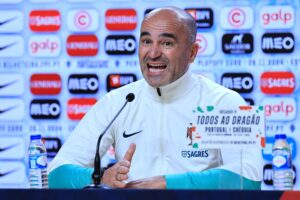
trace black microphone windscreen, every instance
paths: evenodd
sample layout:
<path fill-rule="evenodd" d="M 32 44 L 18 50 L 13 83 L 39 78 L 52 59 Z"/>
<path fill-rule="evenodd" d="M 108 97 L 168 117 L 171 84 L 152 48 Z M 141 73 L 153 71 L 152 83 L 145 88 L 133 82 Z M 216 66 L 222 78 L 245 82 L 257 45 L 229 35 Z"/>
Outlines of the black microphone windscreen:
<path fill-rule="evenodd" d="M 132 102 L 134 100 L 135 96 L 133 93 L 129 93 L 126 97 L 126 99 L 128 102 Z"/>

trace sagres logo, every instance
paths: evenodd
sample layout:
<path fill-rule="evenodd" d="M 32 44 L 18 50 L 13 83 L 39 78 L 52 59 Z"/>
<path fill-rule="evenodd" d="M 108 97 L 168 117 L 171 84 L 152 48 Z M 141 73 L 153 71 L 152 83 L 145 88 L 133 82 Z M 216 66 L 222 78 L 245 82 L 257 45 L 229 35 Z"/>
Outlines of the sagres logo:
<path fill-rule="evenodd" d="M 221 27 L 224 29 L 251 29 L 253 25 L 254 21 L 254 14 L 252 8 L 248 7 L 224 7 L 221 11 L 221 15 L 220 13 L 221 19 Z"/>
<path fill-rule="evenodd" d="M 60 139 L 55 137 L 46 137 L 42 138 L 44 143 L 47 150 L 47 156 L 50 158 L 54 158 L 58 152 L 62 145 L 62 143 Z"/>
<path fill-rule="evenodd" d="M 55 32 L 59 30 L 61 26 L 61 16 L 59 11 L 57 10 L 34 10 L 30 12 L 29 17 L 29 26 L 32 31 L 37 32 Z"/>
<path fill-rule="evenodd" d="M 30 104 L 30 116 L 34 119 L 58 119 L 60 115 L 61 111 L 61 106 L 58 100 L 54 99 L 34 99 L 36 100 L 32 100 Z"/>
<path fill-rule="evenodd" d="M 107 77 L 107 91 L 111 91 L 112 90 L 120 87 L 133 82 L 137 80 L 137 78 L 135 74 L 109 74 Z"/>
<path fill-rule="evenodd" d="M 106 11 L 105 16 L 105 24 L 107 29 L 110 30 L 114 31 L 125 30 L 133 30 L 136 28 L 137 24 L 137 14 L 135 10 L 133 9 L 110 9 Z"/>
<path fill-rule="evenodd" d="M 20 99 L 15 99 L 12 98 L 8 99 L 0 99 L 0 120 L 4 121 L 8 120 L 9 121 L 14 121 L 21 120 L 24 118 L 25 112 L 25 106 L 24 102 Z"/>
<path fill-rule="evenodd" d="M 262 43 L 261 47 L 263 52 L 266 53 L 289 53 L 293 52 L 294 48 L 294 42 L 295 44 L 294 35 L 291 33 L 265 33 L 262 37 Z"/>
<path fill-rule="evenodd" d="M 197 33 L 196 40 L 199 46 L 199 50 L 198 51 L 197 56 L 209 56 L 213 54 L 214 54 L 215 50 L 215 39 L 213 34 L 209 33 Z"/>
<path fill-rule="evenodd" d="M 8 11 L 1 10 L 0 15 L 0 33 L 15 33 L 19 32 L 23 30 L 24 22 L 24 20 L 23 13 L 19 11 L 15 10 L 6 10 Z"/>
<path fill-rule="evenodd" d="M 260 23 L 262 28 L 269 29 L 288 29 L 293 27 L 295 15 L 294 14 L 294 9 L 290 6 L 266 6 L 261 9 L 260 14 Z"/>
<path fill-rule="evenodd" d="M 260 87 L 263 93 L 268 94 L 291 94 L 293 93 L 296 86 L 296 82 L 294 74 L 291 72 L 278 71 L 276 72 L 264 72 L 261 76 L 260 83 Z"/>
<path fill-rule="evenodd" d="M 131 55 L 135 53 L 136 49 L 136 41 L 134 36 L 130 35 L 109 35 L 111 36 L 107 36 L 105 40 L 105 50 L 107 54 L 112 55 Z"/>
<path fill-rule="evenodd" d="M 98 38 L 94 35 L 70 35 L 67 39 L 67 49 L 68 55 L 73 56 L 93 56 L 97 55 L 98 51 Z"/>
<path fill-rule="evenodd" d="M 268 97 L 270 98 L 265 98 L 262 103 L 262 106 L 263 104 L 265 108 L 265 112 L 266 120 L 273 121 L 290 121 L 294 119 L 296 115 L 296 103 L 294 99 L 290 97 Z"/>
<path fill-rule="evenodd" d="M 191 14 L 196 21 L 197 28 L 211 28 L 213 25 L 213 10 L 210 8 L 186 8 L 188 9 L 184 9 Z"/>
<path fill-rule="evenodd" d="M 99 21 L 99 17 L 97 11 L 92 9 L 88 9 L 80 10 L 82 9 L 78 10 L 72 10 L 68 12 L 67 19 L 67 24 L 68 28 L 72 31 L 81 32 L 92 32 L 97 30 L 98 29 Z"/>
<path fill-rule="evenodd" d="M 22 37 L 21 36 L 13 35 L 0 35 L 0 58 L 3 57 L 7 57 L 11 58 L 20 57 L 23 55 L 24 51 L 24 41 Z"/>
<path fill-rule="evenodd" d="M 32 94 L 37 95 L 56 95 L 60 93 L 62 88 L 62 82 L 61 78 L 59 74 L 51 73 L 48 74 L 35 74 L 31 75 L 30 80 L 30 89 Z"/>
<path fill-rule="evenodd" d="M 37 35 L 30 37 L 28 44 L 29 52 L 30 56 L 35 57 L 55 57 L 59 56 L 61 49 L 61 43 L 59 37 L 55 35 Z"/>
<path fill-rule="evenodd" d="M 233 90 L 239 93 L 248 93 L 252 92 L 254 83 L 253 77 L 251 73 L 224 73 L 221 78 L 221 83 L 223 86 Z"/>
<path fill-rule="evenodd" d="M 73 98 L 68 101 L 67 108 L 67 114 L 69 119 L 72 120 L 79 120 L 83 118 L 84 116 L 88 111 L 97 101 L 95 98 Z"/>
<path fill-rule="evenodd" d="M 96 94 L 99 88 L 99 83 L 98 76 L 95 74 L 73 74 L 69 76 L 68 81 L 68 89 L 70 93 L 75 94 Z"/>
<path fill-rule="evenodd" d="M 25 85 L 25 81 L 23 75 L 15 73 L 1 73 L 0 76 L 0 97 L 7 96 L 19 96 L 23 94 L 24 92 Z"/>
<path fill-rule="evenodd" d="M 272 164 L 266 164 L 263 169 L 263 180 L 266 185 L 273 185 L 273 171 Z M 293 181 L 295 184 L 296 180 L 296 168 L 293 164 Z"/>
<path fill-rule="evenodd" d="M 272 147 L 274 143 L 274 137 L 266 137 L 266 145 L 264 149 L 263 147 L 263 157 L 265 160 L 272 161 L 273 156 L 272 155 Z M 292 155 L 292 159 L 295 159 L 297 154 L 297 145 L 296 141 L 292 138 L 291 137 L 287 137 L 287 142 L 289 143 L 291 150 Z"/>
<path fill-rule="evenodd" d="M 252 34 L 248 33 L 243 33 L 239 34 L 224 34 L 222 38 L 222 49 L 224 53 L 229 54 L 241 54 L 252 53 L 253 51 L 253 38 Z"/>

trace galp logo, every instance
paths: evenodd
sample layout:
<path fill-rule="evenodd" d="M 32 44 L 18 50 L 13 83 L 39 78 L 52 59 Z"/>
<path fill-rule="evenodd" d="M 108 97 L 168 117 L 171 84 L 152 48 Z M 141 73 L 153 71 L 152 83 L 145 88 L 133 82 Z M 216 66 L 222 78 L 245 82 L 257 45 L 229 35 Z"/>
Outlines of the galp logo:
<path fill-rule="evenodd" d="M 51 74 L 50 73 L 48 74 L 33 74 L 30 78 L 30 89 L 32 94 L 37 95 L 57 95 L 61 92 L 62 86 L 62 81 L 60 75 L 55 73 Z"/>
<path fill-rule="evenodd" d="M 81 9 L 79 10 L 70 10 L 72 11 L 68 12 L 67 19 L 67 24 L 68 28 L 72 31 L 81 32 L 92 32 L 97 30 L 98 29 L 99 21 L 98 11 L 91 9 Z"/>
<path fill-rule="evenodd" d="M 137 79 L 136 75 L 134 74 L 109 74 L 107 77 L 107 90 L 108 92 L 112 90 L 113 89 L 115 89 L 125 85 L 136 81 Z"/>
<path fill-rule="evenodd" d="M 97 55 L 98 51 L 98 46 L 99 46 L 98 42 L 98 38 L 94 35 L 70 35 L 67 39 L 67 49 L 68 55 L 73 56 L 93 56 Z"/>
<path fill-rule="evenodd" d="M 30 56 L 35 57 L 55 57 L 59 56 L 61 49 L 61 43 L 58 36 L 54 35 L 36 35 L 29 38 L 28 47 Z"/>
<path fill-rule="evenodd" d="M 61 16 L 59 11 L 57 10 L 34 10 L 30 12 L 29 17 L 29 26 L 32 31 L 37 32 L 55 32 L 59 30 L 61 26 Z"/>
<path fill-rule="evenodd" d="M 294 91 L 296 86 L 296 82 L 294 74 L 291 72 L 287 72 L 280 71 L 276 72 L 265 72 L 261 75 L 260 86 L 261 89 L 263 93 L 268 94 L 292 94 Z"/>
<path fill-rule="evenodd" d="M 19 96 L 23 94 L 24 93 L 25 83 L 24 77 L 20 74 L 14 73 L 0 73 L 0 97 L 11 96 Z"/>
<path fill-rule="evenodd" d="M 62 143 L 60 139 L 55 137 L 44 137 L 42 138 L 47 151 L 47 156 L 51 158 L 54 158 L 58 152 L 62 145 Z"/>
<path fill-rule="evenodd" d="M 69 119 L 72 120 L 79 120 L 83 118 L 83 117 L 87 112 L 97 101 L 95 98 L 73 98 L 68 101 L 67 108 L 67 114 Z"/>
<path fill-rule="evenodd" d="M 273 121 L 290 121 L 294 119 L 296 115 L 296 109 L 297 111 L 296 104 L 296 103 L 294 99 L 290 97 L 277 97 L 279 98 L 273 97 L 269 97 L 271 98 L 265 98 L 263 101 L 262 105 L 264 105 L 265 109 L 265 114 L 266 120 Z"/>
<path fill-rule="evenodd" d="M 266 6 L 261 9 L 260 14 L 260 23 L 262 28 L 267 29 L 288 29 L 293 27 L 295 15 L 294 14 L 294 9 L 290 6 Z"/>
<path fill-rule="evenodd" d="M 32 100 L 30 104 L 30 114 L 31 118 L 36 119 L 58 119 L 60 115 L 61 111 L 61 106 L 58 100 L 54 99 L 34 99 L 36 100 Z"/>
<path fill-rule="evenodd" d="M 293 52 L 295 43 L 294 36 L 292 33 L 265 33 L 262 37 L 262 43 L 261 47 L 263 52 L 266 53 L 289 53 Z"/>
<path fill-rule="evenodd" d="M 99 88 L 99 82 L 98 78 L 96 74 L 73 74 L 69 76 L 68 81 L 68 89 L 70 93 L 75 94 L 96 94 Z"/>
<path fill-rule="evenodd" d="M 236 29 L 251 29 L 254 23 L 254 14 L 252 8 L 248 7 L 224 7 L 221 11 L 221 15 L 220 13 L 221 19 L 221 27 L 224 29 L 231 29 L 229 30 Z"/>
<path fill-rule="evenodd" d="M 197 33 L 196 38 L 196 42 L 198 43 L 199 47 L 198 51 L 197 56 L 209 56 L 214 54 L 215 50 L 215 39 L 213 34 L 209 33 Z"/>
<path fill-rule="evenodd" d="M 110 35 L 112 36 L 107 36 L 105 40 L 105 50 L 107 54 L 112 55 L 131 55 L 135 53 L 136 49 L 136 41 L 134 36 L 130 35 Z"/>
<path fill-rule="evenodd" d="M 0 120 L 3 121 L 7 121 L 5 120 L 11 121 L 23 120 L 25 113 L 25 106 L 24 102 L 20 99 L 12 99 L 14 98 L 7 99 L 3 98 L 1 99 L 0 100 Z"/>
<path fill-rule="evenodd" d="M 273 185 L 273 172 L 272 168 L 273 170 L 272 164 L 266 164 L 263 169 L 263 180 L 266 185 Z M 296 179 L 296 168 L 293 164 L 292 170 L 293 168 L 293 181 L 295 185 Z"/>
<path fill-rule="evenodd" d="M 272 155 L 272 149 L 274 142 L 274 137 L 266 137 L 266 145 L 262 152 L 263 157 L 265 160 L 272 161 L 273 156 Z M 296 157 L 297 153 L 297 145 L 296 141 L 292 138 L 291 137 L 287 137 L 287 142 L 289 143 L 292 156 L 293 161 Z"/>
<path fill-rule="evenodd" d="M 245 54 L 252 53 L 253 51 L 253 38 L 252 34 L 248 33 L 242 33 L 238 34 L 224 34 L 222 38 L 222 49 L 224 53 L 229 54 Z"/>
<path fill-rule="evenodd" d="M 190 14 L 191 14 L 196 21 L 197 28 L 211 28 L 213 25 L 213 10 L 210 8 L 187 8 L 189 9 L 184 9 Z"/>
<path fill-rule="evenodd" d="M 9 10 L 7 11 L 1 10 L 0 15 L 0 33 L 15 33 L 23 31 L 24 21 L 23 13 L 19 11 L 15 10 Z"/>
<path fill-rule="evenodd" d="M 106 11 L 105 16 L 105 22 L 106 28 L 109 30 L 116 31 L 123 30 L 121 31 L 128 30 L 133 30 L 136 28 L 137 24 L 137 14 L 135 10 L 133 9 L 110 9 Z"/>
<path fill-rule="evenodd" d="M 251 73 L 224 73 L 221 78 L 221 84 L 225 87 L 233 90 L 239 93 L 248 93 L 252 92 L 254 83 L 253 77 Z"/>
<path fill-rule="evenodd" d="M 24 51 L 24 41 L 22 37 L 17 35 L 0 35 L 0 58 L 7 57 L 12 58 L 16 57 L 20 57 L 23 55 Z"/>

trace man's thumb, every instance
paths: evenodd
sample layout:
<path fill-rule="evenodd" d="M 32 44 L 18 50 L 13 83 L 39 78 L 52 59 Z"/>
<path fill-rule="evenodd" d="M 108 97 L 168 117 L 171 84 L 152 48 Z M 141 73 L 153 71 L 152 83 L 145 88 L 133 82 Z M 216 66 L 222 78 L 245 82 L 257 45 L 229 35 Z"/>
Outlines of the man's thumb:
<path fill-rule="evenodd" d="M 128 149 L 123 158 L 124 160 L 128 160 L 130 163 L 131 161 L 136 148 L 136 146 L 133 142 L 132 145 L 131 143 Z"/>

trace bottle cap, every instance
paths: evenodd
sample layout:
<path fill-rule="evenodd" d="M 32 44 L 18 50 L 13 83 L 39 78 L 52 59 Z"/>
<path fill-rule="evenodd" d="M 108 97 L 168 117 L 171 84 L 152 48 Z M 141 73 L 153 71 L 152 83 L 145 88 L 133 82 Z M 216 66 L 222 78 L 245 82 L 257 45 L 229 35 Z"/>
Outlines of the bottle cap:
<path fill-rule="evenodd" d="M 275 137 L 275 139 L 286 139 L 286 135 L 284 134 L 276 134 Z"/>
<path fill-rule="evenodd" d="M 30 140 L 42 139 L 41 138 L 41 134 L 32 134 L 34 135 L 30 135 Z"/>

